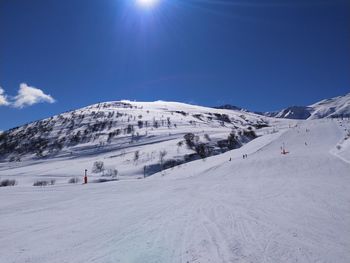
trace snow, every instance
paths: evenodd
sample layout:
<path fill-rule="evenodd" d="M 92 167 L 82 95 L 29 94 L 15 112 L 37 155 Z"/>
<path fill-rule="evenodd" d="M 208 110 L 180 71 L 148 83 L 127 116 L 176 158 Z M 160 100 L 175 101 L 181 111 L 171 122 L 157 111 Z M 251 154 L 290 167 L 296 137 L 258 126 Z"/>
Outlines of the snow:
<path fill-rule="evenodd" d="M 348 121 L 340 120 L 339 121 L 340 128 L 344 130 L 344 135 L 338 143 L 331 151 L 332 155 L 333 154 L 344 161 L 350 164 L 350 129 Z"/>
<path fill-rule="evenodd" d="M 350 114 L 350 93 L 343 96 L 339 96 L 334 98 L 328 99 L 323 100 L 308 106 L 295 106 L 289 107 L 278 112 L 267 112 L 263 114 L 266 116 L 279 118 L 298 119 L 312 119 L 331 118 L 335 118 L 344 117 L 349 118 Z"/>
<path fill-rule="evenodd" d="M 275 120 L 271 122 L 276 132 L 269 132 L 236 150 L 202 160 L 192 162 L 167 170 L 145 179 L 131 179 L 101 184 L 75 185 L 61 184 L 40 188 L 24 184 L 13 187 L 0 188 L 0 263 L 45 262 L 95 263 L 180 262 L 285 262 L 329 262 L 345 263 L 350 262 L 350 164 L 345 161 L 350 159 L 349 141 L 345 139 L 350 126 L 349 121 L 315 120 L 288 122 Z M 73 161 L 65 160 L 51 162 L 13 169 L 23 174 L 18 177 L 24 180 L 26 171 L 31 175 L 52 166 L 52 170 L 58 170 L 67 162 L 61 173 L 74 169 Z M 282 155 L 279 148 L 284 144 L 289 154 Z M 172 141 L 166 141 L 163 147 L 170 151 Z M 249 154 L 247 159 L 242 158 L 242 154 Z M 78 167 L 82 160 L 76 159 Z M 154 144 L 147 147 L 159 147 Z"/>
<path fill-rule="evenodd" d="M 350 113 L 350 93 L 346 95 L 324 100 L 309 106 L 313 108 L 313 112 L 311 117 L 309 118 L 312 119 L 321 118 L 344 115 L 349 117 Z"/>
<path fill-rule="evenodd" d="M 50 133 L 35 134 L 34 136 L 46 138 L 51 142 L 69 138 L 80 131 L 82 135 L 87 128 L 103 122 L 113 124 L 111 129 L 107 128 L 101 131 L 92 132 L 92 138 L 87 142 L 83 141 L 73 146 L 66 143 L 64 148 L 57 155 L 50 155 L 48 150 L 44 151 L 45 159 L 39 159 L 31 153 L 20 157 L 22 162 L 0 162 L 0 179 L 16 177 L 19 185 L 32 185 L 35 181 L 45 179 L 55 179 L 57 184 L 66 184 L 70 178 L 83 175 L 86 168 L 91 175 L 91 169 L 95 161 L 103 161 L 107 169 L 119 169 L 119 179 L 123 179 L 143 177 L 143 166 L 153 166 L 159 163 L 159 151 L 167 151 L 166 160 L 182 160 L 184 156 L 194 152 L 185 146 L 178 147 L 177 143 L 183 140 L 186 133 L 195 133 L 202 142 L 206 142 L 204 135 L 208 134 L 214 143 L 227 137 L 232 130 L 236 131 L 245 129 L 255 124 L 265 122 L 273 122 L 273 119 L 249 113 L 243 113 L 238 111 L 215 109 L 182 103 L 158 101 L 154 102 L 134 102 L 123 100 L 123 101 L 101 103 L 93 105 L 44 120 L 41 122 L 51 125 L 52 129 Z M 133 125 L 135 130 L 134 135 L 121 133 L 109 142 L 107 138 L 109 133 L 116 130 L 123 131 L 129 125 Z M 38 123 L 33 123 L 10 132 L 15 136 L 34 127 Z M 226 114 L 230 119 L 232 123 L 223 123 L 216 119 L 215 114 Z M 25 143 L 29 133 L 14 138 L 21 143 Z M 255 131 L 260 135 L 268 133 L 271 128 L 266 128 Z M 133 161 L 136 150 L 140 152 L 140 161 Z M 139 128 L 138 123 L 141 119 L 143 123 L 148 122 L 148 127 Z M 158 128 L 151 127 L 154 120 L 160 123 Z M 73 129 L 68 128 L 73 119 L 75 124 Z M 281 121 L 279 125 L 288 125 L 289 121 Z M 113 117 L 106 117 L 112 113 Z M 171 124 L 167 125 L 168 118 Z"/>

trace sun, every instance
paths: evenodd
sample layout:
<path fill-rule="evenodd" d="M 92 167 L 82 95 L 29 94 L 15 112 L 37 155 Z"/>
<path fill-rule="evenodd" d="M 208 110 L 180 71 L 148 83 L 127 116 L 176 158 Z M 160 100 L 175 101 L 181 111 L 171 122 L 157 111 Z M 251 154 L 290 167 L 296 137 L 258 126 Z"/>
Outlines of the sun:
<path fill-rule="evenodd" d="M 142 7 L 144 7 L 148 8 L 156 5 L 159 1 L 160 0 L 136 0 L 138 5 Z"/>

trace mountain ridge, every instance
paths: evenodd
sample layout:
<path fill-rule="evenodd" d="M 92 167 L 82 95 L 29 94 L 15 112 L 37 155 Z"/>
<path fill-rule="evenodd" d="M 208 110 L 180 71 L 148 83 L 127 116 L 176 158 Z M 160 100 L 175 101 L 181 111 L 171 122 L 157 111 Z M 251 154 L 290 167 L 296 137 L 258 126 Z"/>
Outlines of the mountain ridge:
<path fill-rule="evenodd" d="M 37 121 L 5 131 L 0 134 L 0 163 L 4 164 L 4 169 L 8 168 L 6 163 L 12 163 L 20 170 L 36 164 L 43 170 L 40 174 L 45 175 L 49 173 L 53 175 L 68 174 L 78 172 L 92 166 L 95 161 L 103 159 L 109 170 L 118 169 L 126 176 L 130 175 L 135 176 L 149 175 L 166 168 L 170 168 L 190 161 L 215 155 L 238 148 L 257 137 L 265 127 L 269 127 L 269 118 L 251 113 L 228 110 L 216 109 L 176 102 L 139 102 L 123 100 L 95 104 Z M 61 163 L 55 171 L 44 170 L 49 167 L 51 162 L 57 165 Z"/>
<path fill-rule="evenodd" d="M 214 107 L 217 108 L 223 108 L 228 109 L 239 110 L 253 113 L 269 117 L 290 119 L 301 120 L 311 119 L 330 118 L 335 118 L 350 117 L 350 93 L 344 95 L 322 100 L 310 105 L 306 106 L 302 106 L 298 105 L 290 106 L 279 111 L 265 112 L 250 111 L 236 106 L 227 104 L 222 106 Z"/>

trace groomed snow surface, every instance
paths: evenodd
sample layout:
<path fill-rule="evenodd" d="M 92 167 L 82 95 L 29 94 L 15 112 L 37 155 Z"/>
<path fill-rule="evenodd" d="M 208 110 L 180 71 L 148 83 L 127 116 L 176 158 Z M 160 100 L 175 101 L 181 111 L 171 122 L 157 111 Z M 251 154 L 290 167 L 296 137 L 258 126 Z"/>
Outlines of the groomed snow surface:
<path fill-rule="evenodd" d="M 299 122 L 297 126 L 281 130 L 277 133 L 262 136 L 239 149 L 217 156 L 185 164 L 144 179 L 133 179 L 101 184 L 75 185 L 64 184 L 45 187 L 20 186 L 0 188 L 0 263 L 35 263 L 88 263 L 124 263 L 211 262 L 215 263 L 226 262 L 317 262 L 346 263 L 350 262 L 350 160 L 349 142 L 344 141 L 346 121 L 315 120 Z M 289 154 L 282 155 L 280 147 L 284 145 Z M 242 154 L 249 154 L 247 159 L 242 158 Z"/>

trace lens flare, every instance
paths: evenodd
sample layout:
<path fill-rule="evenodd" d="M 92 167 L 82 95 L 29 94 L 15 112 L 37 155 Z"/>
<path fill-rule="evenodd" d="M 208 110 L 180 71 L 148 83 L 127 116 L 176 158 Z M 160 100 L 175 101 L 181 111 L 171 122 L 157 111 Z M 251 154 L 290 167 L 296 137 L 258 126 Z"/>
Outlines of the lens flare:
<path fill-rule="evenodd" d="M 160 1 L 158 0 L 137 0 L 138 5 L 144 7 L 148 8 L 153 6 L 157 4 Z"/>

